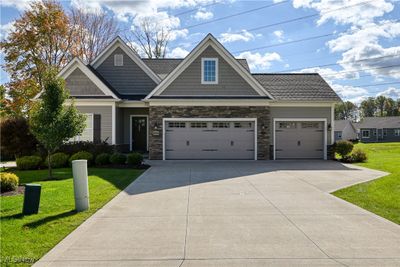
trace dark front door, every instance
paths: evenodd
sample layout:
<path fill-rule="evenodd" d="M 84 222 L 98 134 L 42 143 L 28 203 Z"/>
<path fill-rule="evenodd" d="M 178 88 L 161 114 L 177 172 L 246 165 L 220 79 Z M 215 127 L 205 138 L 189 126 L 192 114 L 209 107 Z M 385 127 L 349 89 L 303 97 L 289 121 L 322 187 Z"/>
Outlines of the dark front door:
<path fill-rule="evenodd" d="M 147 150 L 147 117 L 131 117 L 132 121 L 132 130 L 131 128 L 132 136 L 132 141 L 131 139 L 132 145 L 132 150 L 135 151 L 142 152 L 146 152 Z"/>

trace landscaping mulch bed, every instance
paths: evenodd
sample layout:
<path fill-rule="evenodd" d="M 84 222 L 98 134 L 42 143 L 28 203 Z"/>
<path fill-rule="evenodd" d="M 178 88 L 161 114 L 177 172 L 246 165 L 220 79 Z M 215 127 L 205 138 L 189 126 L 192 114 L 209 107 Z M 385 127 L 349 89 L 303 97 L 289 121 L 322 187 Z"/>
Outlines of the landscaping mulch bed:
<path fill-rule="evenodd" d="M 1 196 L 12 196 L 17 195 L 24 194 L 25 188 L 25 186 L 18 186 L 18 188 L 17 189 L 13 191 L 3 192 L 0 193 Z"/>

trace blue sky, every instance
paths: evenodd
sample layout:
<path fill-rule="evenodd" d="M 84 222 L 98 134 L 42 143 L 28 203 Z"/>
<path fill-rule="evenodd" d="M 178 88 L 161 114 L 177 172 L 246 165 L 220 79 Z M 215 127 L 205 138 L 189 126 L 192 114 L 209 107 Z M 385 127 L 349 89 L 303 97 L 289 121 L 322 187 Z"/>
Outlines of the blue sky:
<path fill-rule="evenodd" d="M 87 1 L 72 0 L 61 2 L 67 10 L 71 5 L 79 6 L 90 12 L 102 10 L 117 18 L 122 28 L 127 29 L 135 25 L 140 17 L 150 17 L 170 29 L 172 38 L 168 50 L 168 57 L 184 57 L 207 33 L 211 33 L 219 39 L 231 53 L 238 57 L 247 58 L 253 72 L 319 72 L 343 99 L 358 102 L 367 97 L 383 94 L 400 99 L 400 1 L 378 0 L 310 0 L 276 1 L 194 0 L 162 0 L 128 1 L 93 0 Z M 1 0 L 1 38 L 5 37 L 15 19 L 27 8 L 28 0 L 11 1 Z M 293 43 L 289 42 L 322 35 L 328 36 Z M 1 75 L 2 84 L 9 79 L 2 70 Z M 291 22 L 286 21 L 311 15 L 315 16 Z M 235 16 L 242 11 L 247 13 Z M 227 19 L 223 17 L 236 15 Z M 272 45 L 273 47 L 259 48 Z"/>

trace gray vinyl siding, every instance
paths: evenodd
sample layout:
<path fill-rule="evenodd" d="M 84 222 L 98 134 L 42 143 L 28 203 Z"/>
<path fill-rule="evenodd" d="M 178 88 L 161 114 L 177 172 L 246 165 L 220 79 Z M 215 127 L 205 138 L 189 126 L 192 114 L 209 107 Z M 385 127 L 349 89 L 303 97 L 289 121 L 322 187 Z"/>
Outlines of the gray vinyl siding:
<path fill-rule="evenodd" d="M 395 136 L 395 129 L 397 128 L 388 128 L 382 129 L 382 134 L 380 134 L 381 129 L 371 128 L 360 128 L 359 137 L 360 141 L 365 143 L 372 142 L 400 142 L 400 136 Z M 370 138 L 363 138 L 362 135 L 362 131 L 365 130 L 369 130 L 370 132 Z M 383 130 L 384 130 L 386 129 L 387 135 L 383 135 Z"/>
<path fill-rule="evenodd" d="M 130 143 L 130 115 L 148 115 L 149 113 L 148 108 L 117 108 L 117 112 L 118 116 L 117 122 L 119 121 L 120 121 L 119 125 L 117 124 L 117 143 L 123 145 L 129 145 Z"/>
<path fill-rule="evenodd" d="M 87 113 L 100 114 L 101 118 L 101 141 L 103 141 L 107 139 L 107 141 L 110 145 L 112 142 L 112 107 L 110 106 L 77 106 L 78 110 L 83 113 Z"/>
<path fill-rule="evenodd" d="M 164 96 L 213 96 L 217 95 L 224 96 L 253 96 L 259 94 L 211 47 L 210 46 L 205 51 L 194 60 L 191 65 L 186 68 L 175 80 L 160 94 Z M 218 58 L 218 84 L 201 84 L 201 58 Z"/>
<path fill-rule="evenodd" d="M 68 90 L 71 96 L 93 95 L 105 95 L 80 69 L 79 69 L 76 69 L 65 79 L 66 83 L 66 87 Z"/>
<path fill-rule="evenodd" d="M 270 128 L 273 132 L 273 119 L 278 118 L 322 118 L 327 119 L 327 124 L 331 124 L 331 107 L 271 107 L 270 112 L 271 110 L 271 123 Z M 329 130 L 327 133 L 327 145 L 331 144 L 331 133 Z M 273 137 L 273 133 L 271 133 L 272 139 Z M 273 139 L 271 143 L 273 145 Z"/>
<path fill-rule="evenodd" d="M 147 95 L 155 88 L 156 84 L 129 56 L 120 48 L 117 48 L 108 58 L 104 60 L 100 66 L 96 69 L 108 82 L 111 86 L 121 94 L 126 95 Z M 123 54 L 123 66 L 114 66 L 114 54 Z"/>

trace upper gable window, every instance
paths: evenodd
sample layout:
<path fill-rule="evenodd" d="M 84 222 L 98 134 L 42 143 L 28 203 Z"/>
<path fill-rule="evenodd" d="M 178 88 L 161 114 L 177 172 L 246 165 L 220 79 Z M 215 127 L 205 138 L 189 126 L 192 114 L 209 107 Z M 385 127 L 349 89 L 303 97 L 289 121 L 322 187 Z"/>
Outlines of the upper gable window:
<path fill-rule="evenodd" d="M 114 66 L 123 66 L 123 55 L 121 54 L 115 54 L 114 57 Z"/>
<path fill-rule="evenodd" d="M 201 64 L 202 66 L 202 81 L 201 79 L 202 84 L 218 84 L 218 58 L 202 58 Z"/>

